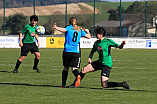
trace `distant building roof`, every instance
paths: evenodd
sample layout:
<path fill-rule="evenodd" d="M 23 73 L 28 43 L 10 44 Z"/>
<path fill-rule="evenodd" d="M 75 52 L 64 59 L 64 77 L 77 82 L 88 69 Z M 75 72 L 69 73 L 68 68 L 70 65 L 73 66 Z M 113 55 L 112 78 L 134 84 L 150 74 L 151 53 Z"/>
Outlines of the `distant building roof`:
<path fill-rule="evenodd" d="M 120 27 L 120 21 L 104 21 L 100 22 L 96 24 L 95 25 L 95 26 L 106 27 Z M 121 21 L 121 25 L 122 27 L 126 27 L 131 21 Z M 92 25 L 91 27 L 93 27 Z M 126 24 L 127 24 L 127 25 L 126 26 Z"/>

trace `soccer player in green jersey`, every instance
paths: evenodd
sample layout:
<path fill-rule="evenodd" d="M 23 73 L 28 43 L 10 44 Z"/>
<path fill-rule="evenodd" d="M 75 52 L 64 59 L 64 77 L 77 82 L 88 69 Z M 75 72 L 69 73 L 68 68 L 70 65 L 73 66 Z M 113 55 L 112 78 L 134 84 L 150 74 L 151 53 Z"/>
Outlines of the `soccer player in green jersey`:
<path fill-rule="evenodd" d="M 110 50 L 111 52 L 111 47 L 113 47 L 117 48 L 122 49 L 124 44 L 125 44 L 125 41 L 122 41 L 121 45 L 118 44 L 113 41 L 113 40 L 105 38 L 106 31 L 105 30 L 103 27 L 96 27 L 94 31 L 96 34 L 97 39 L 98 39 L 94 44 L 92 49 L 89 55 L 88 64 L 89 62 L 89 64 L 82 68 L 81 73 L 80 71 L 81 80 L 83 79 L 86 73 L 95 71 L 100 70 L 101 70 L 101 83 L 102 87 L 106 88 L 115 87 L 122 87 L 126 89 L 130 89 L 128 83 L 127 85 L 126 81 L 118 83 L 119 82 L 108 82 L 110 73 L 112 66 L 112 60 Z M 92 62 L 91 60 L 93 56 L 93 54 L 97 51 L 99 55 L 99 59 L 96 61 Z M 70 87 L 72 87 L 70 88 L 75 87 L 74 84 L 76 82 L 76 78 L 74 82 Z"/>
<path fill-rule="evenodd" d="M 32 15 L 30 18 L 30 22 L 32 23 L 26 25 L 22 30 L 19 36 L 19 45 L 21 48 L 21 55 L 19 59 L 17 60 L 15 68 L 13 71 L 13 73 L 18 73 L 18 69 L 20 65 L 27 55 L 29 51 L 33 54 L 35 55 L 34 64 L 34 65 L 33 69 L 37 71 L 38 73 L 42 72 L 37 68 L 37 66 L 39 62 L 40 57 L 39 48 L 38 50 L 39 45 L 39 41 L 38 36 L 36 32 L 36 29 L 37 25 L 36 25 L 38 21 L 38 17 L 36 15 Z M 35 43 L 35 37 L 38 43 L 38 46 Z M 22 34 L 24 34 L 23 40 L 22 38 Z"/>

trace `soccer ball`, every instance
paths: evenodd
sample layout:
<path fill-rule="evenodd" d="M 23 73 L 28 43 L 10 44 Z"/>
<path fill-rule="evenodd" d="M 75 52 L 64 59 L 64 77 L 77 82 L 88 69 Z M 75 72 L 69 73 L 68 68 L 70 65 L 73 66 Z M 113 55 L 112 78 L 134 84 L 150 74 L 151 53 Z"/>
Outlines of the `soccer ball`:
<path fill-rule="evenodd" d="M 37 25 L 36 32 L 37 34 L 41 35 L 45 33 L 45 28 L 44 27 L 39 25 L 38 27 Z"/>

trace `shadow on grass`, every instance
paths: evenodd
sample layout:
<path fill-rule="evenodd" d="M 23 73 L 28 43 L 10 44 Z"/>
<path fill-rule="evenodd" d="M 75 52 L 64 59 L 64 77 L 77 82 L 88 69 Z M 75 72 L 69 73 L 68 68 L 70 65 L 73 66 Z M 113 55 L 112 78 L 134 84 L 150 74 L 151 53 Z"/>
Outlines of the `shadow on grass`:
<path fill-rule="evenodd" d="M 129 90 L 124 89 L 112 88 L 113 89 L 109 88 L 98 88 L 84 87 L 80 87 L 78 88 L 90 89 L 103 90 L 109 90 L 122 91 L 129 91 L 133 92 L 131 91 L 136 92 L 146 92 L 157 93 L 157 91 L 143 90 L 131 90 L 133 89 Z M 0 83 L 0 85 L 14 85 L 27 86 L 32 86 L 45 87 L 55 87 L 58 88 L 56 87 L 60 88 L 61 86 L 47 85 L 37 85 L 22 83 Z M 77 89 L 77 88 L 76 87 L 76 89 Z"/>
<path fill-rule="evenodd" d="M 125 91 L 138 92 L 146 92 L 157 93 L 157 91 L 143 90 L 136 90 L 132 89 L 128 90 L 126 89 L 122 89 L 118 88 L 120 89 L 116 88 L 92 88 L 88 87 L 90 88 L 86 87 L 78 87 L 81 88 L 93 89 L 104 90 L 113 90 L 117 91 L 115 90 L 120 91 Z"/>
<path fill-rule="evenodd" d="M 11 71 L 0 71 L 0 73 L 14 73 Z"/>
<path fill-rule="evenodd" d="M 62 86 L 58 86 L 46 85 L 36 85 L 23 83 L 0 83 L 0 85 L 15 85 L 28 86 L 32 86 L 45 87 L 60 87 Z"/>

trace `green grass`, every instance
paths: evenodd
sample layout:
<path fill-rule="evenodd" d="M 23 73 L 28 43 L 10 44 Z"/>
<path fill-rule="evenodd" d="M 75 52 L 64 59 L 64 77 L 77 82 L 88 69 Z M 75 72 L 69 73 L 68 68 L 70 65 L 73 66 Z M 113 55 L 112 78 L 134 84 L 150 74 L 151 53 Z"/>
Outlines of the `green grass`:
<path fill-rule="evenodd" d="M 100 75 L 101 71 L 91 72 L 92 73 L 87 73 L 85 77 L 82 81 L 79 87 L 75 89 L 65 88 L 66 89 L 60 88 L 61 82 L 61 74 L 63 69 L 62 62 L 62 49 L 40 49 L 41 57 L 39 65 L 39 69 L 43 72 L 37 74 L 33 69 L 32 71 L 34 55 L 29 53 L 28 55 L 22 63 L 19 69 L 19 73 L 12 73 L 15 65 L 16 61 L 20 55 L 20 49 L 0 49 L 0 103 L 3 104 L 64 104 L 98 104 L 102 103 L 113 104 L 156 104 L 157 100 L 156 98 L 157 94 L 157 85 L 156 83 L 157 79 L 156 75 L 157 71 L 157 63 L 156 58 L 157 60 L 156 50 L 150 49 L 151 50 L 143 49 L 125 49 L 121 50 L 117 49 L 112 49 L 113 67 L 111 71 L 110 77 L 110 81 L 117 81 L 115 82 L 127 81 L 131 88 L 131 90 L 126 90 L 122 88 L 113 88 L 105 89 L 101 87 L 100 79 Z M 90 49 L 82 49 L 82 59 L 81 68 L 87 64 L 87 60 Z M 67 82 L 67 86 L 73 82 L 74 78 L 73 74 L 69 69 L 69 74 Z M 96 60 L 98 58 L 98 54 L 95 54 L 92 60 Z"/>

